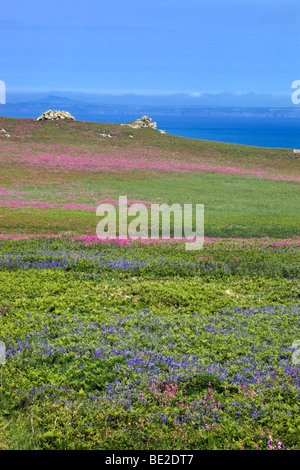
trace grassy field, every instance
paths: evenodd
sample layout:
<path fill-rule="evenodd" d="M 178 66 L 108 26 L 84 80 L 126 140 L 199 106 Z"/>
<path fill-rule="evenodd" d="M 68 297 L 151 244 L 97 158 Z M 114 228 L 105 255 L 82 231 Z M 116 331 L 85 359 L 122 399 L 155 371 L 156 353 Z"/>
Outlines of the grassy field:
<path fill-rule="evenodd" d="M 6 363 L 1 366 L 0 449 L 81 449 L 134 450 L 257 449 L 261 450 L 300 449 L 300 376 L 293 343 L 300 339 L 299 161 L 293 157 L 290 149 L 268 149 L 210 142 L 159 134 L 150 128 L 137 130 L 118 125 L 81 122 L 60 123 L 0 118 L 0 124 L 12 137 L 0 137 L 0 339 L 6 344 Z M 127 195 L 129 201 L 142 201 L 146 203 L 205 204 L 205 244 L 201 251 L 187 251 L 183 242 L 100 242 L 95 236 L 97 218 L 94 210 L 103 200 L 117 204 L 119 195 Z M 100 136 L 104 131 L 112 137 Z"/>
<path fill-rule="evenodd" d="M 2 137 L 0 151 L 1 216 L 0 221 L 3 233 L 54 233 L 69 231 L 75 234 L 81 234 L 90 229 L 94 235 L 97 221 L 95 209 L 103 201 L 117 202 L 120 195 L 127 195 L 129 201 L 140 201 L 150 203 L 205 204 L 205 234 L 209 237 L 259 237 L 264 236 L 279 237 L 298 235 L 299 221 L 299 203 L 300 159 L 295 159 L 290 149 L 266 149 L 198 140 L 160 134 L 152 129 L 134 129 L 114 124 L 103 124 L 80 122 L 61 123 L 1 118 L 0 124 L 11 134 L 10 138 Z M 104 132 L 109 133 L 110 137 L 100 136 Z"/>

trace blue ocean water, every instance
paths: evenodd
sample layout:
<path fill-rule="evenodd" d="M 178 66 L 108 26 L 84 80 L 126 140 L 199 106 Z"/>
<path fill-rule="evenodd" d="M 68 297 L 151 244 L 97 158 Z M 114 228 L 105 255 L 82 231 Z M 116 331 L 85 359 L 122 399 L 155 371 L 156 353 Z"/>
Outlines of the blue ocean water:
<path fill-rule="evenodd" d="M 223 142 L 271 148 L 300 148 L 300 118 L 278 118 L 256 117 L 242 117 L 220 116 L 216 117 L 178 116 L 168 116 L 151 114 L 152 120 L 156 122 L 158 129 L 164 130 L 168 133 L 189 138 Z M 77 115 L 75 120 L 81 120 L 97 122 L 125 123 L 132 121 L 140 116 L 134 117 L 131 115 L 102 115 Z"/>
<path fill-rule="evenodd" d="M 263 147 L 276 148 L 296 148 L 300 149 L 300 118 L 258 117 L 260 116 L 251 117 L 237 116 L 239 117 L 225 116 L 200 116 L 168 115 L 156 114 L 151 112 L 150 116 L 157 124 L 158 129 L 164 130 L 168 133 L 189 138 L 223 142 Z M 74 113 L 76 120 L 106 123 L 129 123 L 142 116 L 141 111 L 137 110 L 136 116 L 132 114 L 86 114 Z M 28 114 L 14 113 L 13 114 L 7 113 L 6 117 L 31 118 L 37 117 Z"/>

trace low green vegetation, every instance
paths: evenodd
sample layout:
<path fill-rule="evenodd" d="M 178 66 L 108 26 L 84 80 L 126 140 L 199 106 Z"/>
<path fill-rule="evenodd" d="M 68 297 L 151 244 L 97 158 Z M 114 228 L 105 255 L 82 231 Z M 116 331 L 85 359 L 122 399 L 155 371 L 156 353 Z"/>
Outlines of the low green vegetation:
<path fill-rule="evenodd" d="M 0 443 L 3 449 L 237 449 L 300 448 L 299 435 L 299 365 L 293 363 L 293 341 L 300 339 L 299 308 L 299 280 L 300 276 L 298 240 L 223 241 L 206 244 L 201 251 L 186 251 L 183 242 L 142 244 L 137 242 L 128 245 L 89 243 L 44 237 L 21 240 L 2 240 L 1 245 L 0 298 L 1 310 L 0 319 L 1 337 L 7 348 L 6 364 L 1 369 Z"/>

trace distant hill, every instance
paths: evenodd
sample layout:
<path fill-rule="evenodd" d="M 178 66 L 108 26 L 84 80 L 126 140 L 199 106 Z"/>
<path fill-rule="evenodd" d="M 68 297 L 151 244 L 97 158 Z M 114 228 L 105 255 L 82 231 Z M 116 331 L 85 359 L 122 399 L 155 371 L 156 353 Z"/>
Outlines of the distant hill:
<path fill-rule="evenodd" d="M 238 95 L 221 93 L 216 95 L 206 94 L 196 97 L 183 94 L 162 97 L 152 96 L 124 95 L 120 96 L 106 95 L 95 95 L 93 101 L 89 101 L 92 95 L 76 94 L 69 96 L 62 96 L 58 94 L 40 95 L 21 95 L 23 99 L 27 96 L 27 100 L 16 102 L 10 101 L 9 96 L 5 105 L 0 105 L 0 115 L 5 117 L 36 118 L 42 113 L 50 109 L 68 111 L 75 116 L 99 115 L 103 114 L 110 115 L 131 115 L 136 117 L 143 114 L 190 116 L 219 116 L 223 115 L 234 116 L 256 116 L 300 118 L 300 108 L 293 105 L 280 106 L 260 104 L 271 100 L 269 95 L 260 96 L 256 94 Z M 253 105 L 245 105 L 249 101 Z M 282 104 L 288 100 L 282 99 Z"/>
<path fill-rule="evenodd" d="M 7 103 L 17 103 L 54 98 L 68 99 L 77 102 L 98 105 L 125 105 L 129 106 L 133 105 L 144 106 L 142 105 L 155 106 L 219 106 L 264 107 L 285 107 L 295 108 L 291 101 L 291 95 L 287 94 L 255 93 L 256 92 L 242 93 L 228 93 L 230 92 L 192 94 L 184 93 L 153 95 L 143 95 L 131 93 L 123 94 L 111 94 L 64 91 L 64 92 L 52 90 L 45 92 L 11 92 L 7 90 Z"/>

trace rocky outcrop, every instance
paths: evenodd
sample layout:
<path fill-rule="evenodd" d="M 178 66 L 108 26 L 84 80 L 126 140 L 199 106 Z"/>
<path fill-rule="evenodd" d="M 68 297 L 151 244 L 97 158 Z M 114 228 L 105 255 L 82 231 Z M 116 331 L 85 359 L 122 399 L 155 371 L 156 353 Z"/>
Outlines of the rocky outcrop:
<path fill-rule="evenodd" d="M 69 112 L 63 111 L 56 111 L 48 110 L 47 112 L 40 114 L 42 115 L 37 118 L 37 121 L 56 120 L 70 120 L 75 121 L 75 119 Z"/>
<path fill-rule="evenodd" d="M 129 123 L 125 124 L 120 124 L 123 126 L 127 126 L 135 129 L 144 128 L 151 128 L 156 130 L 161 134 L 165 134 L 167 133 L 163 130 L 158 130 L 157 127 L 157 123 L 152 121 L 152 119 L 148 116 L 142 116 L 141 118 Z M 134 137 L 132 136 L 128 136 L 132 138 Z"/>
<path fill-rule="evenodd" d="M 293 153 L 296 154 L 300 154 L 300 149 L 293 149 Z"/>
<path fill-rule="evenodd" d="M 123 124 L 121 125 L 126 125 L 132 128 L 139 129 L 137 128 L 142 128 L 146 127 L 155 129 L 155 130 L 157 129 L 157 125 L 155 121 L 154 123 L 151 118 L 148 116 L 143 116 L 142 118 L 138 119 L 133 122 L 125 124 Z"/>

